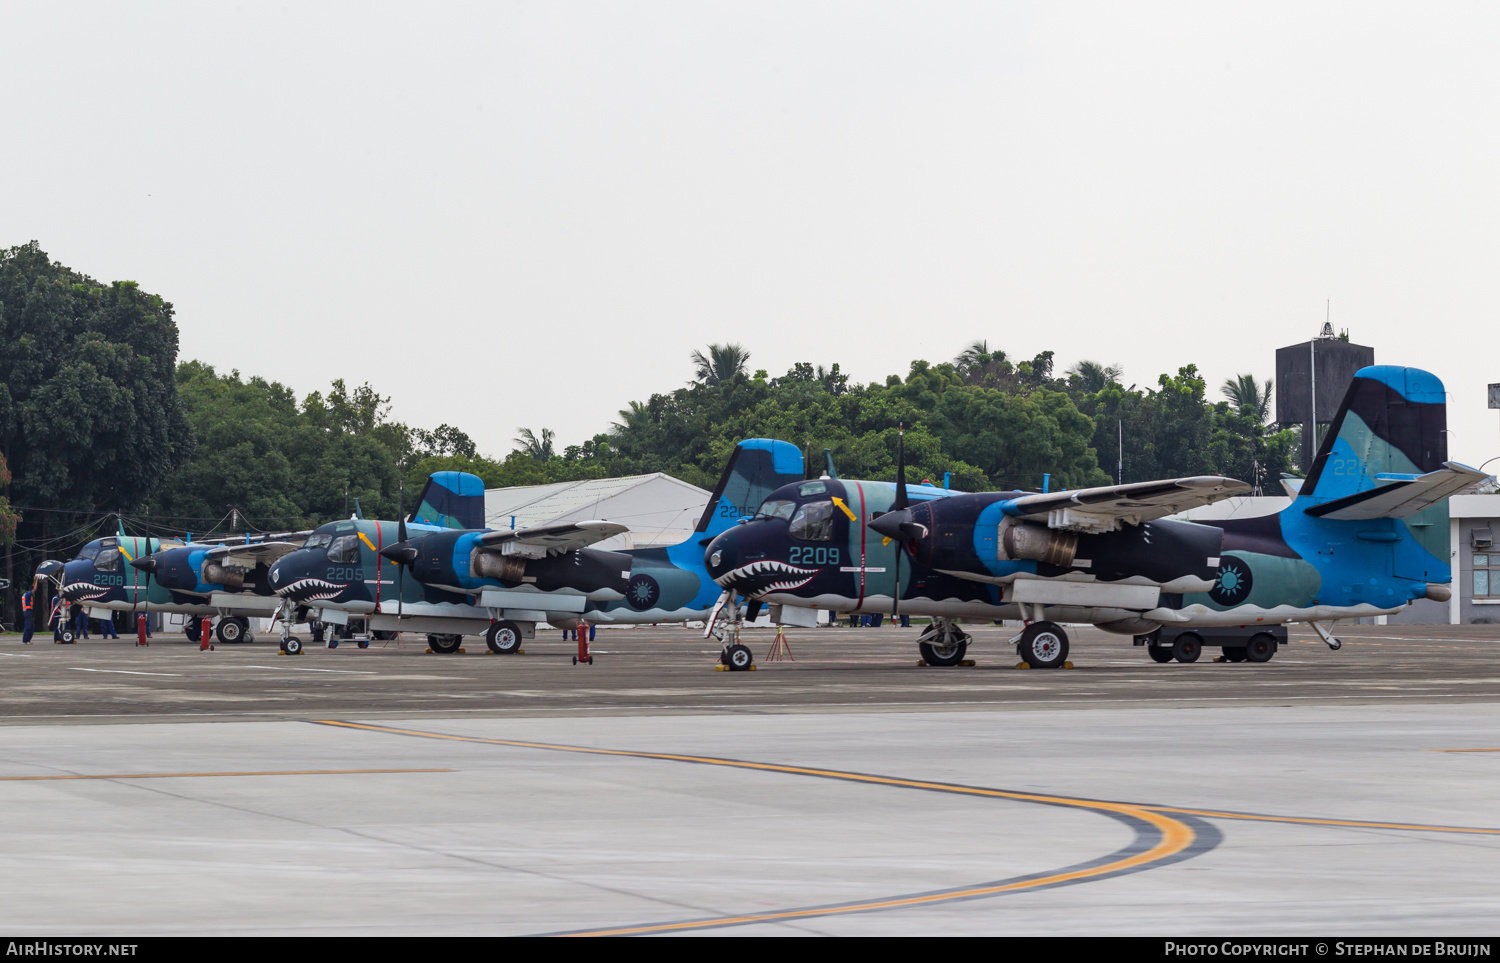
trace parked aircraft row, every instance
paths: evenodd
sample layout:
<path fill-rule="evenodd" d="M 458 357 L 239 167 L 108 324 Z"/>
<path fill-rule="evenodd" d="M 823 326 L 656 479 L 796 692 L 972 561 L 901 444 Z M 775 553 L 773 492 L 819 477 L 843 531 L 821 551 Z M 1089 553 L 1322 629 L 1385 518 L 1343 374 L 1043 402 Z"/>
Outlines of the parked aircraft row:
<path fill-rule="evenodd" d="M 1201 522 L 1166 517 L 1250 490 L 1243 482 L 1213 475 L 1069 491 L 962 493 L 906 482 L 903 445 L 895 483 L 841 480 L 832 466 L 821 478 L 807 479 L 800 450 L 786 442 L 753 438 L 737 446 L 692 536 L 676 546 L 613 553 L 589 547 L 626 527 L 603 520 L 495 532 L 483 525 L 483 485 L 476 476 L 448 471 L 432 475 L 414 513 L 393 522 L 355 518 L 248 545 L 183 544 L 121 535 L 92 542 L 60 574 L 62 596 L 95 609 L 217 615 L 222 641 L 242 634 L 247 614 L 279 614 L 285 650 L 299 649 L 292 623 L 427 633 L 433 652 L 455 652 L 464 635 L 482 635 L 495 653 L 515 652 L 543 621 L 552 625 L 656 623 L 702 619 L 725 640 L 723 660 L 731 669 L 749 668 L 751 652 L 738 641 L 738 626 L 766 606 L 778 624 L 812 626 L 821 612 L 927 615 L 932 621 L 915 641 L 928 665 L 962 662 L 971 641 L 959 620 L 1022 620 L 1026 626 L 1011 640 L 1025 663 L 1038 668 L 1063 666 L 1070 642 L 1062 623 L 1086 623 L 1131 636 L 1158 661 L 1194 661 L 1205 642 L 1222 645 L 1229 660 L 1267 661 L 1277 649 L 1276 626 L 1306 621 L 1335 649 L 1326 621 L 1399 612 L 1415 600 L 1449 598 L 1446 498 L 1485 476 L 1447 459 L 1444 388 L 1436 376 L 1415 368 L 1372 366 L 1358 372 L 1305 480 L 1288 507 L 1277 514 Z"/>

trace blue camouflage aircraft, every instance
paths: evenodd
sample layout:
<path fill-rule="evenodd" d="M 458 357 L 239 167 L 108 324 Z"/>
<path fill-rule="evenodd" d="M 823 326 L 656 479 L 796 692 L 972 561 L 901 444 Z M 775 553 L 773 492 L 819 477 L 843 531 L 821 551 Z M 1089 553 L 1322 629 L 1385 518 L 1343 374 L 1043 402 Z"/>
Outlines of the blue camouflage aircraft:
<path fill-rule="evenodd" d="M 750 513 L 771 491 L 803 476 L 803 455 L 794 444 L 766 439 L 749 439 L 737 445 L 691 537 L 676 545 L 608 552 L 585 547 L 628 528 L 605 520 L 567 522 L 516 530 L 490 530 L 483 528 L 482 487 L 474 477 L 465 523 L 451 527 L 417 525 L 419 510 L 408 534 L 389 522 L 381 533 L 354 540 L 352 523 L 338 523 L 317 529 L 304 550 L 284 557 L 272 568 L 271 581 L 278 594 L 321 612 L 322 619 L 337 618 L 339 613 L 368 614 L 374 627 L 427 632 L 434 651 L 456 651 L 464 635 L 483 635 L 492 652 L 514 653 L 541 621 L 565 628 L 584 622 L 595 624 L 648 624 L 704 619 L 724 595 L 704 568 L 704 545 Z M 368 586 L 400 583 L 403 588 L 389 590 L 380 614 Z M 391 612 L 392 600 L 405 599 L 404 611 Z M 376 558 L 385 560 L 378 577 L 371 575 Z"/>
<path fill-rule="evenodd" d="M 1034 667 L 1064 666 L 1069 642 L 1060 622 L 1080 622 L 1136 637 L 1156 661 L 1195 661 L 1207 637 L 1218 638 L 1228 661 L 1267 662 L 1278 646 L 1270 626 L 1309 621 L 1332 648 L 1339 643 L 1321 623 L 1341 618 L 1398 613 L 1415 600 L 1450 598 L 1445 499 L 1483 477 L 1483 473 L 1447 460 L 1444 389 L 1437 377 L 1418 369 L 1375 365 L 1358 372 L 1294 502 L 1275 516 L 1191 522 L 1164 517 L 1249 490 L 1243 482 L 1217 477 L 1185 478 L 1055 493 L 1000 492 L 940 495 L 897 485 L 827 479 L 787 487 L 772 494 L 751 522 L 720 535 L 708 548 L 708 570 L 726 590 L 771 604 L 773 619 L 808 625 L 808 609 L 923 614 L 935 617 L 917 643 L 928 665 L 956 665 L 964 658 L 970 639 L 956 623 L 958 618 L 1021 619 L 1029 624 L 1013 640 L 1022 659 Z"/>

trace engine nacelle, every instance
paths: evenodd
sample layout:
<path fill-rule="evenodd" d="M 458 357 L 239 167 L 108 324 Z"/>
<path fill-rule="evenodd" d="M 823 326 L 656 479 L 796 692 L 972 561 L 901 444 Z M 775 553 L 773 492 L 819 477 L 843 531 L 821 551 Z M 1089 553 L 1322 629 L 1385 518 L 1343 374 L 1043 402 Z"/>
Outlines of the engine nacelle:
<path fill-rule="evenodd" d="M 1035 560 L 1065 568 L 1071 565 L 1077 552 L 1079 537 L 1076 532 L 1056 530 L 1037 524 L 1007 520 L 1002 525 L 999 541 L 999 557 L 1005 560 Z"/>
<path fill-rule="evenodd" d="M 244 586 L 246 570 L 242 568 L 225 566 L 216 561 L 207 561 L 203 563 L 201 576 L 204 583 L 224 586 L 226 590 L 235 591 L 241 590 Z"/>
<path fill-rule="evenodd" d="M 508 554 L 477 547 L 471 552 L 469 561 L 471 577 L 482 578 L 490 578 L 510 582 L 520 582 L 525 575 L 528 559 L 520 555 Z"/>

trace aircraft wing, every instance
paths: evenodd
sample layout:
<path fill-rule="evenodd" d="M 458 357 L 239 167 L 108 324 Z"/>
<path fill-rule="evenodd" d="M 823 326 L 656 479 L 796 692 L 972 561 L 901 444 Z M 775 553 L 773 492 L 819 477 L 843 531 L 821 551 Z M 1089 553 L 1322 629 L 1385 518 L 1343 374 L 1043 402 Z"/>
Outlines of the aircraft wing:
<path fill-rule="evenodd" d="M 205 560 L 240 568 L 252 568 L 259 564 L 268 565 L 285 555 L 302 548 L 304 541 L 269 541 L 249 544 L 237 544 L 222 545 L 209 550 L 205 555 Z"/>
<path fill-rule="evenodd" d="M 1377 487 L 1307 508 L 1305 514 L 1337 520 L 1366 520 L 1380 518 L 1407 518 L 1487 477 L 1485 473 L 1455 462 L 1444 462 L 1441 469 L 1420 475 L 1376 475 Z"/>
<path fill-rule="evenodd" d="M 1087 532 L 1113 531 L 1123 524 L 1137 524 L 1252 491 L 1252 487 L 1244 482 L 1221 476 L 1197 476 L 1023 496 L 1002 503 L 1002 509 L 1007 515 L 1034 521 L 1043 521 L 1051 528 Z"/>
<path fill-rule="evenodd" d="M 581 548 L 630 530 L 626 525 L 596 520 L 585 521 L 556 523 L 515 530 L 503 530 L 484 533 L 478 540 L 480 545 L 488 549 L 500 549 L 507 554 L 516 554 L 539 558 L 544 554 L 556 554 Z"/>

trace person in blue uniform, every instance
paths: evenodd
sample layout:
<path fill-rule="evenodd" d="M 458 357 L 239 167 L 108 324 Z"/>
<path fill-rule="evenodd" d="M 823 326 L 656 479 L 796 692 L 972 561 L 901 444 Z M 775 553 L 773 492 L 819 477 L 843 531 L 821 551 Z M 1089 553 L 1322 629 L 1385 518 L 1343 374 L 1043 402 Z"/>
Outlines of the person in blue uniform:
<path fill-rule="evenodd" d="M 31 644 L 34 633 L 34 589 L 25 591 L 21 598 L 21 604 L 23 619 L 23 644 Z"/>

